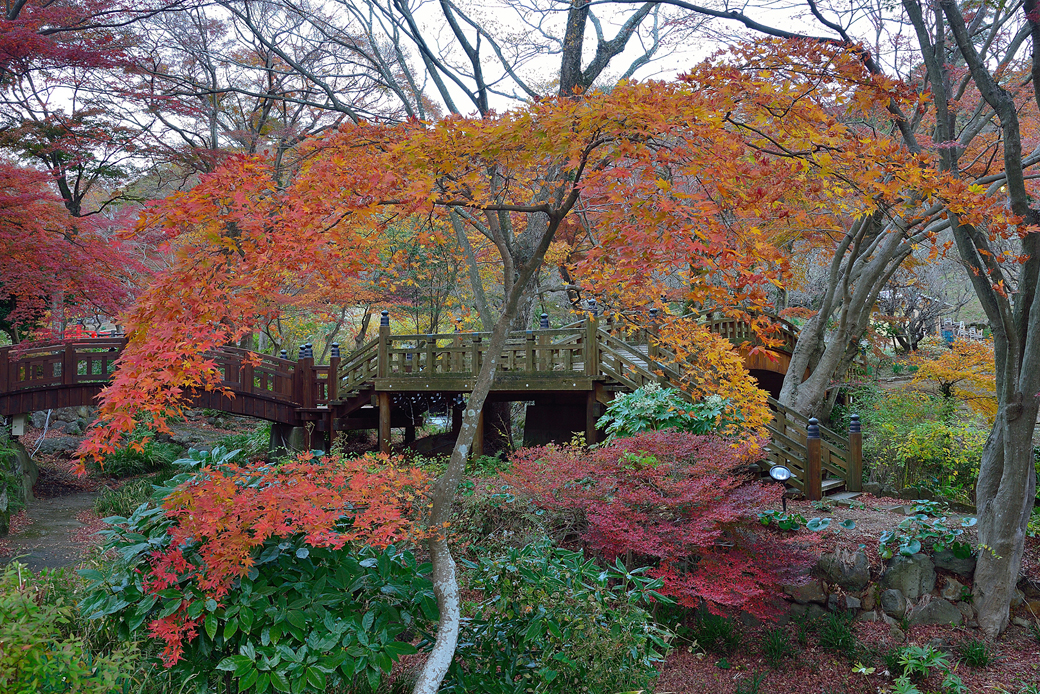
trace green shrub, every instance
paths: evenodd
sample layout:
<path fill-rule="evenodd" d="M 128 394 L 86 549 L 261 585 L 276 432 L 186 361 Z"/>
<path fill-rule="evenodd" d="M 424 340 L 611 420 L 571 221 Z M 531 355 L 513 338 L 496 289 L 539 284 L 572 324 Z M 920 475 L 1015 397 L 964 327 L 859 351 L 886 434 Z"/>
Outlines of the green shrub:
<path fill-rule="evenodd" d="M 465 620 L 455 658 L 440 691 L 455 694 L 478 692 L 486 694 L 507 694 L 565 692 L 616 692 L 646 688 L 656 675 L 655 668 L 663 659 L 670 633 L 655 624 L 646 608 L 651 599 L 670 602 L 656 592 L 661 582 L 643 577 L 641 569 L 630 572 L 618 563 L 605 569 L 584 558 L 581 552 L 566 551 L 543 541 L 494 557 L 463 563 L 473 574 L 469 586 L 484 593 L 482 602 L 466 606 L 471 615 Z"/>
<path fill-rule="evenodd" d="M 160 484 L 170 475 L 162 472 L 155 475 L 129 480 L 117 489 L 103 488 L 94 502 L 93 509 L 95 513 L 102 517 L 115 516 L 130 516 L 137 507 L 149 501 L 153 492 L 153 485 Z"/>
<path fill-rule="evenodd" d="M 146 562 L 169 546 L 172 521 L 161 505 L 139 505 L 129 517 L 110 517 L 104 549 L 118 556 L 114 563 L 79 572 L 90 584 L 79 608 L 91 619 L 99 620 L 121 640 L 157 638 L 169 624 L 161 620 L 176 615 L 195 624 L 193 636 L 167 640 L 163 659 L 172 665 L 167 673 L 175 687 L 204 688 L 219 681 L 239 692 L 289 691 L 324 692 L 328 686 L 352 687 L 364 680 L 375 690 L 401 655 L 418 652 L 409 641 L 438 616 L 427 565 L 419 565 L 412 554 L 390 547 L 383 550 L 345 546 L 340 549 L 310 546 L 302 535 L 288 537 L 272 536 L 250 555 L 252 566 L 219 600 L 198 597 L 194 568 L 203 564 L 198 543 L 183 546 L 184 566 L 172 565 L 163 573 L 164 589 L 153 591 L 145 582 L 157 580 Z M 203 465 L 221 467 L 240 454 L 216 448 L 176 462 L 188 471 L 155 488 L 153 498 L 158 504 Z"/>
<path fill-rule="evenodd" d="M 629 437 L 642 432 L 662 430 L 673 430 L 697 434 L 707 434 L 712 433 L 727 425 L 735 422 L 723 421 L 728 404 L 727 400 L 718 396 L 711 396 L 700 402 L 691 404 L 684 399 L 679 391 L 651 383 L 632 392 L 615 397 L 607 408 L 605 414 L 598 420 L 597 425 L 604 428 L 610 439 Z"/>
<path fill-rule="evenodd" d="M 704 612 L 699 615 L 691 629 L 692 634 L 700 648 L 707 652 L 723 655 L 731 654 L 740 645 L 741 637 L 732 619 L 720 615 Z"/>
<path fill-rule="evenodd" d="M 60 598 L 38 604 L 33 588 L 27 580 L 31 574 L 25 566 L 15 562 L 6 567 L 0 577 L 0 690 L 7 694 L 26 694 L 75 692 L 79 694 L 108 694 L 120 691 L 128 679 L 127 672 L 134 656 L 133 649 L 125 649 L 106 656 L 93 655 L 85 646 L 81 639 L 66 635 L 63 631 L 73 617 L 73 607 L 64 604 Z"/>
<path fill-rule="evenodd" d="M 899 487 L 924 488 L 935 491 L 950 500 L 971 504 L 983 448 L 989 433 L 989 426 L 979 418 L 958 419 L 958 401 L 909 389 L 885 390 L 876 385 L 866 385 L 852 392 L 853 406 L 840 409 L 836 424 L 840 428 L 847 427 L 849 415 L 854 412 L 860 415 L 864 433 L 863 451 L 864 469 L 876 480 Z"/>
<path fill-rule="evenodd" d="M 184 453 L 184 449 L 176 444 L 158 442 L 150 431 L 140 430 L 134 432 L 124 443 L 125 445 L 111 453 L 105 455 L 101 462 L 88 462 L 88 469 L 111 477 L 120 478 L 133 477 L 155 472 L 172 470 L 172 463 Z"/>
<path fill-rule="evenodd" d="M 229 450 L 239 449 L 247 460 L 256 460 L 266 457 L 270 443 L 271 431 L 271 422 L 263 422 L 249 432 L 224 436 L 217 441 L 216 446 Z"/>

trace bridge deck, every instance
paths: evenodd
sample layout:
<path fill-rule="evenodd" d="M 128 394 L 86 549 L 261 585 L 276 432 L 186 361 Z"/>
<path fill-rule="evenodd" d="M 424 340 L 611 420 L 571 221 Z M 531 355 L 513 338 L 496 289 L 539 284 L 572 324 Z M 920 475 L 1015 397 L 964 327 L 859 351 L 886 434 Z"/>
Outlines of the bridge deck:
<path fill-rule="evenodd" d="M 218 390 L 194 392 L 195 405 L 266 419 L 287 426 L 309 426 L 328 437 L 344 429 L 379 428 L 382 447 L 388 447 L 390 427 L 415 427 L 423 413 L 440 402 L 458 402 L 457 396 L 471 391 L 476 374 L 489 356 L 490 333 L 472 333 L 392 335 L 385 315 L 377 337 L 343 359 L 334 347 L 329 365 L 317 365 L 304 351 L 296 361 L 227 347 L 210 354 L 221 377 Z M 653 326 L 630 330 L 592 318 L 560 328 L 513 333 L 498 358 L 491 400 L 536 400 L 548 397 L 585 406 L 585 436 L 590 443 L 596 441 L 595 412 L 616 391 L 631 391 L 653 381 L 681 389 L 680 361 L 656 340 Z M 110 378 L 126 340 L 122 338 L 96 338 L 40 345 L 0 348 L 0 416 L 54 408 L 92 404 Z M 784 464 L 795 473 L 794 485 L 812 496 L 820 486 L 802 481 L 827 474 L 842 484 L 856 476 L 847 438 L 822 428 L 818 455 L 807 437 L 808 420 L 771 400 L 775 415 L 767 454 L 772 464 Z M 709 322 L 708 328 L 740 345 L 753 338 L 747 326 L 732 319 Z M 794 346 L 794 327 L 785 325 L 782 346 L 773 350 L 786 357 Z"/>

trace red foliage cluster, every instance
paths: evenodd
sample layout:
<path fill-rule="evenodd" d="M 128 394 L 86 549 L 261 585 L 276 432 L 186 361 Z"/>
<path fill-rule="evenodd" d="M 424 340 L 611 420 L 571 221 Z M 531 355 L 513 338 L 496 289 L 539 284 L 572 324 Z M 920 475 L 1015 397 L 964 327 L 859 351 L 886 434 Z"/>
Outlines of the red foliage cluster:
<path fill-rule="evenodd" d="M 799 547 L 756 522 L 756 509 L 777 506 L 780 488 L 752 481 L 740 468 L 757 460 L 762 451 L 758 440 L 737 444 L 715 437 L 657 430 L 614 442 L 608 446 L 590 450 L 570 446 L 524 449 L 517 454 L 507 481 L 532 496 L 534 503 L 546 509 L 580 511 L 588 523 L 582 539 L 588 547 L 610 561 L 629 554 L 641 565 L 653 564 L 652 573 L 665 581 L 663 592 L 687 607 L 705 605 L 714 611 L 744 610 L 765 617 L 772 613 L 770 598 L 777 595 L 780 582 L 791 581 L 813 561 Z"/>
<path fill-rule="evenodd" d="M 406 467 L 384 455 L 373 454 L 354 459 L 325 457 L 318 460 L 304 453 L 297 460 L 277 465 L 257 464 L 203 469 L 202 473 L 177 488 L 165 501 L 166 515 L 177 522 L 167 530 L 171 540 L 167 549 L 150 555 L 144 585 L 146 592 L 154 594 L 178 585 L 187 594 L 178 611 L 148 624 L 152 635 L 167 642 L 164 658 L 170 664 L 179 658 L 183 642 L 190 641 L 200 620 L 188 618 L 188 609 L 194 600 L 220 599 L 228 593 L 235 579 L 246 574 L 255 562 L 255 553 L 269 538 L 303 536 L 310 546 L 340 548 L 350 541 L 383 548 L 401 540 L 423 535 L 410 511 L 423 499 L 428 477 L 418 469 Z"/>

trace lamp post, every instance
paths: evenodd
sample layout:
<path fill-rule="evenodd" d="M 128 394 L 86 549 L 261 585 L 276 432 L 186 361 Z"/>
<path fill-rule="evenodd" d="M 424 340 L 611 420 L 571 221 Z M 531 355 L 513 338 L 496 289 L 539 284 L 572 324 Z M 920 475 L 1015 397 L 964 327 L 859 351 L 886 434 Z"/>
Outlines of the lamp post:
<path fill-rule="evenodd" d="M 785 490 L 782 496 L 782 509 L 784 514 L 786 515 L 786 481 L 790 479 L 792 476 L 790 469 L 782 465 L 774 465 L 769 470 L 769 476 L 774 480 L 785 486 Z"/>

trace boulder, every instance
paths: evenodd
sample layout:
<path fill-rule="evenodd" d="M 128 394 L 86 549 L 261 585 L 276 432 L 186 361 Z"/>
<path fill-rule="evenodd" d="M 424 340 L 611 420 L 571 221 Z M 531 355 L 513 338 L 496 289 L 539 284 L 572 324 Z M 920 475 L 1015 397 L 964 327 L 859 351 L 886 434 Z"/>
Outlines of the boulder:
<path fill-rule="evenodd" d="M 819 580 L 811 579 L 804 584 L 798 585 L 787 585 L 783 586 L 783 591 L 787 595 L 795 602 L 799 604 L 804 604 L 813 603 L 822 604 L 826 602 L 827 596 L 822 587 Z"/>
<path fill-rule="evenodd" d="M 914 608 L 909 617 L 910 624 L 914 626 L 927 625 L 948 625 L 959 626 L 963 620 L 963 616 L 961 612 L 955 605 L 948 601 L 940 598 L 931 600 Z"/>
<path fill-rule="evenodd" d="M 932 560 L 926 555 L 920 553 L 909 557 L 900 555 L 890 560 L 887 570 L 882 578 L 881 585 L 882 589 L 897 589 L 909 600 L 916 600 L 923 595 L 930 593 L 935 588 L 936 576 Z"/>
<path fill-rule="evenodd" d="M 882 492 L 883 486 L 879 483 L 868 482 L 863 484 L 863 491 L 876 497 L 880 497 L 883 496 Z"/>
<path fill-rule="evenodd" d="M 935 553 L 933 559 L 935 568 L 946 570 L 963 578 L 970 579 L 974 574 L 976 563 L 976 558 L 972 556 L 962 559 L 955 556 L 952 551 L 947 549 Z"/>
<path fill-rule="evenodd" d="M 37 452 L 39 454 L 47 454 L 68 453 L 76 450 L 80 444 L 82 438 L 71 436 L 61 436 L 59 437 L 45 439 L 41 444 Z"/>
<path fill-rule="evenodd" d="M 876 594 L 874 586 L 869 586 L 861 595 L 862 609 L 869 611 L 875 609 L 876 605 Z"/>
<path fill-rule="evenodd" d="M 872 622 L 881 621 L 881 618 L 877 612 L 873 611 L 864 611 L 857 615 L 854 621 L 861 622 Z"/>
<path fill-rule="evenodd" d="M 957 603 L 956 605 L 958 609 L 962 614 L 964 623 L 968 623 L 975 619 L 975 612 L 973 607 L 971 604 L 962 601 Z"/>
<path fill-rule="evenodd" d="M 948 579 L 940 592 L 940 597 L 951 602 L 955 602 L 960 601 L 964 591 L 965 586 L 955 579 Z"/>
<path fill-rule="evenodd" d="M 850 611 L 854 612 L 858 612 L 861 608 L 862 604 L 861 600 L 853 596 L 847 595 L 845 598 L 845 608 Z"/>
<path fill-rule="evenodd" d="M 1010 608 L 1013 609 L 1017 608 L 1025 602 L 1025 595 L 1023 591 L 1017 588 L 1016 588 L 1012 596 L 1010 604 Z"/>
<path fill-rule="evenodd" d="M 868 558 L 863 551 L 857 551 L 851 554 L 847 553 L 835 553 L 822 555 L 817 564 L 817 568 L 829 582 L 834 583 L 848 591 L 860 591 L 866 588 L 870 579 L 870 570 Z"/>
<path fill-rule="evenodd" d="M 804 619 L 813 620 L 820 618 L 826 613 L 821 605 L 814 603 L 803 604 L 795 603 L 790 606 L 789 615 L 792 620 Z"/>
<path fill-rule="evenodd" d="M 887 589 L 881 593 L 880 601 L 883 612 L 894 617 L 901 618 L 905 615 L 907 604 L 905 597 L 901 591 L 897 589 Z"/>

